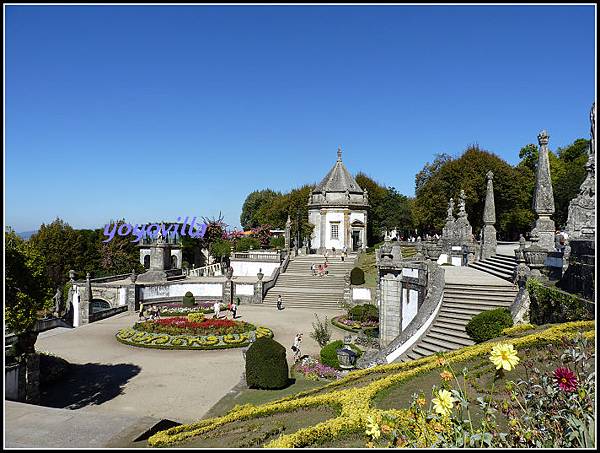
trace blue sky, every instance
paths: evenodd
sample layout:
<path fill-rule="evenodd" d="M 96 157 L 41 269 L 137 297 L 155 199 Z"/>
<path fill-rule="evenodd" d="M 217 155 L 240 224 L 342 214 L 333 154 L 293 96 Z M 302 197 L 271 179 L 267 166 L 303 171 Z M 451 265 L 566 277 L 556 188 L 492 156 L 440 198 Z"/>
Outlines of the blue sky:
<path fill-rule="evenodd" d="M 344 161 L 351 172 L 362 171 L 405 194 L 414 195 L 414 175 L 440 151 L 458 155 L 470 144 L 477 144 L 516 164 L 520 147 L 535 141 L 541 128 L 549 130 L 551 149 L 589 135 L 588 111 L 595 97 L 595 10 L 593 6 L 414 6 L 284 6 L 217 7 L 197 6 L 7 6 L 5 12 L 5 223 L 20 231 L 33 230 L 59 216 L 76 228 L 101 227 L 110 219 L 125 218 L 133 223 L 184 216 L 213 216 L 222 211 L 228 224 L 239 225 L 240 209 L 248 192 L 266 187 L 283 192 L 306 183 L 318 182 L 335 162 L 338 143 L 344 148 Z"/>

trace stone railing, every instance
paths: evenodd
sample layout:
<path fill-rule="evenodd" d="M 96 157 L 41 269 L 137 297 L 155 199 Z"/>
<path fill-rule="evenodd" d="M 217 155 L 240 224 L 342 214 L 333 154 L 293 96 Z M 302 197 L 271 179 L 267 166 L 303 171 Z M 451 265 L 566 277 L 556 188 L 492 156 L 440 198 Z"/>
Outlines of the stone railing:
<path fill-rule="evenodd" d="M 246 252 L 234 252 L 230 258 L 230 259 L 235 260 L 244 260 L 264 262 L 281 262 L 282 260 L 283 253 L 279 251 L 248 251 Z"/>
<path fill-rule="evenodd" d="M 192 269 L 187 269 L 186 274 L 189 277 L 218 276 L 223 275 L 222 268 L 220 263 L 216 263 L 210 265 Z"/>
<path fill-rule="evenodd" d="M 126 311 L 127 311 L 129 306 L 125 305 L 105 310 L 99 311 L 95 313 L 89 313 L 89 322 L 92 322 L 107 318 Z"/>
<path fill-rule="evenodd" d="M 377 365 L 390 363 L 398 358 L 417 342 L 428 330 L 440 309 L 443 298 L 444 285 L 445 281 L 444 276 L 445 272 L 443 268 L 433 261 L 427 264 L 427 277 L 426 285 L 427 291 L 425 297 L 416 314 L 406 327 L 389 344 L 378 351 L 367 353 L 361 358 L 357 364 L 358 368 L 368 368 Z M 382 332 L 381 319 L 380 314 L 380 333 Z M 381 313 L 383 307 L 379 307 Z"/>
<path fill-rule="evenodd" d="M 271 279 L 263 283 L 262 288 L 262 300 L 266 296 L 267 292 L 276 285 L 277 280 L 280 274 L 286 271 L 291 257 L 287 254 L 284 260 L 280 267 L 276 268 L 273 273 Z"/>

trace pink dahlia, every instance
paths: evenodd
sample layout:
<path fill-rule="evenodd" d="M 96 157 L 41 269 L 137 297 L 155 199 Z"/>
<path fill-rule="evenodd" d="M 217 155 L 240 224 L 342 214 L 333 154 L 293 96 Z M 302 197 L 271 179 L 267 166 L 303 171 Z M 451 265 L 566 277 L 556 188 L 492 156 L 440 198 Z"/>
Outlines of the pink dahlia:
<path fill-rule="evenodd" d="M 554 376 L 560 389 L 564 391 L 571 392 L 577 390 L 577 378 L 572 370 L 568 368 L 563 367 L 559 367 L 554 371 Z"/>

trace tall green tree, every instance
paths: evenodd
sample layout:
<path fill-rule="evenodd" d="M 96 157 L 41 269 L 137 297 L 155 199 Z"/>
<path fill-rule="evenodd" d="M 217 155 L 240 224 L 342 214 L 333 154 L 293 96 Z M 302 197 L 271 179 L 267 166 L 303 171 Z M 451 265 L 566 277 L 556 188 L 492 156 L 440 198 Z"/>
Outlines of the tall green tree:
<path fill-rule="evenodd" d="M 32 235 L 29 241 L 45 259 L 46 263 L 47 276 L 53 288 L 62 288 L 68 279 L 68 273 L 70 269 L 75 269 L 81 252 L 77 233 L 74 229 L 61 219 L 57 218 L 50 224 L 42 224 L 36 234 Z"/>
<path fill-rule="evenodd" d="M 243 228 L 246 229 L 256 228 L 265 223 L 259 217 L 260 208 L 271 203 L 275 199 L 281 196 L 281 193 L 268 189 L 253 191 L 248 195 L 242 207 L 242 211 L 240 217 L 240 223 Z"/>
<path fill-rule="evenodd" d="M 52 291 L 48 282 L 48 276 L 44 256 L 35 248 L 31 242 L 22 240 L 14 231 L 10 229 L 5 234 L 5 296 L 4 313 L 6 326 L 8 330 L 19 335 L 19 342 L 17 346 L 17 354 L 24 352 L 34 352 L 33 348 L 37 337 L 32 331 L 38 317 L 38 313 L 50 298 Z"/>

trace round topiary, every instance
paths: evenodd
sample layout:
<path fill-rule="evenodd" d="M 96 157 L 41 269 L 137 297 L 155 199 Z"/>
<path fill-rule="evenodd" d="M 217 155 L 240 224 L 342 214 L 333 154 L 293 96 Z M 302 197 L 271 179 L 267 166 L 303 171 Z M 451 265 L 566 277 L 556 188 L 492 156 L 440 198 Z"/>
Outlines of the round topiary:
<path fill-rule="evenodd" d="M 329 366 L 340 370 L 340 366 L 337 355 L 337 350 L 342 348 L 344 344 L 342 340 L 338 340 L 330 343 L 325 346 L 321 349 L 320 354 L 321 364 Z M 349 345 L 358 355 L 358 356 L 362 355 L 362 351 L 354 345 Z"/>
<path fill-rule="evenodd" d="M 249 348 L 246 353 L 246 362 L 245 366 L 246 382 L 249 388 L 268 389 L 280 389 L 286 387 L 289 382 L 289 372 L 286 357 L 286 351 L 285 347 L 270 338 L 263 337 L 256 340 Z"/>
<path fill-rule="evenodd" d="M 468 323 L 465 328 L 467 333 L 477 344 L 497 337 L 501 335 L 503 329 L 513 326 L 513 321 L 509 310 L 505 308 L 499 308 L 493 310 L 485 311 L 473 317 Z"/>
<path fill-rule="evenodd" d="M 365 283 L 364 271 L 358 267 L 354 267 L 356 268 L 353 268 L 350 274 L 350 278 L 352 286 L 353 285 L 361 285 Z"/>
<path fill-rule="evenodd" d="M 189 291 L 184 294 L 182 301 L 184 307 L 193 307 L 195 304 L 195 300 L 193 294 Z"/>

